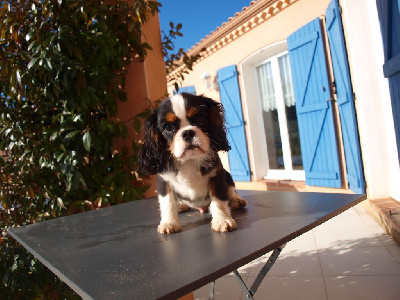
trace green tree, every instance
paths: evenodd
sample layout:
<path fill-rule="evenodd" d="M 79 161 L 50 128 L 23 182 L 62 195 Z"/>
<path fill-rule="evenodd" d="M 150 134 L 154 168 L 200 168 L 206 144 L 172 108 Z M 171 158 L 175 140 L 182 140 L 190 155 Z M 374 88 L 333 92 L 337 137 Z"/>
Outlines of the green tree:
<path fill-rule="evenodd" d="M 126 66 L 134 59 L 143 60 L 151 46 L 141 41 L 142 26 L 158 9 L 160 5 L 157 1 L 43 0 L 0 1 L 0 152 L 0 228 L 0 296 L 9 299 L 33 299 L 73 298 L 74 294 L 13 240 L 7 236 L 7 229 L 87 210 L 134 200 L 142 197 L 146 187 L 137 184 L 136 161 L 137 144 L 133 144 L 134 155 L 129 156 L 125 153 L 113 152 L 112 143 L 114 138 L 125 138 L 127 131 L 125 125 L 109 119 L 117 112 L 117 101 L 126 101 L 125 84 Z M 139 121 L 146 116 L 145 112 L 136 117 Z"/>
<path fill-rule="evenodd" d="M 189 74 L 190 71 L 192 71 L 193 66 L 197 61 L 200 57 L 201 52 L 205 50 L 205 48 L 201 49 L 200 53 L 194 55 L 189 55 L 185 52 L 183 48 L 175 49 L 174 40 L 183 35 L 180 31 L 182 28 L 182 24 L 180 23 L 176 25 L 172 22 L 169 22 L 170 28 L 168 32 L 163 32 L 163 38 L 162 42 L 163 46 L 163 54 L 165 58 L 165 65 L 167 77 L 169 83 L 174 85 L 175 92 L 179 90 L 179 86 L 181 86 L 184 79 L 185 74 Z"/>

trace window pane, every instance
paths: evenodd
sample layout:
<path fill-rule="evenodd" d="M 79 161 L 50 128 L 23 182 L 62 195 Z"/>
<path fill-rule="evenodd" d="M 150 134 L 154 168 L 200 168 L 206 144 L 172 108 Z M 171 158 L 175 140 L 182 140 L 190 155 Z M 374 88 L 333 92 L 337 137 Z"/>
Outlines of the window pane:
<path fill-rule="evenodd" d="M 288 107 L 294 106 L 295 104 L 295 100 L 292 83 L 291 72 L 288 53 L 286 55 L 279 57 L 279 62 L 281 78 L 283 94 L 284 96 L 285 105 Z"/>
<path fill-rule="evenodd" d="M 297 119 L 295 104 L 295 99 L 293 89 L 291 74 L 290 64 L 289 57 L 286 53 L 286 55 L 279 57 L 279 64 L 282 84 L 282 88 L 285 102 L 287 123 L 289 137 L 289 141 L 291 150 L 293 169 L 303 169 L 303 165 L 301 153 L 300 142 Z"/>
<path fill-rule="evenodd" d="M 258 77 L 259 88 L 260 92 L 260 98 L 262 102 L 262 106 L 264 111 L 276 110 L 276 102 L 274 84 L 273 80 L 273 76 L 270 62 L 256 68 Z"/>
<path fill-rule="evenodd" d="M 287 107 L 286 105 L 287 128 L 288 126 L 289 141 L 291 150 L 292 162 L 293 169 L 299 170 L 303 170 L 303 165 L 301 153 L 300 141 L 298 127 L 297 119 L 296 110 L 295 106 Z"/>
<path fill-rule="evenodd" d="M 256 68 L 261 101 L 262 105 L 262 109 L 267 148 L 269 164 L 269 169 L 284 169 L 283 158 L 282 144 L 281 140 L 277 109 L 272 69 L 270 61 Z"/>

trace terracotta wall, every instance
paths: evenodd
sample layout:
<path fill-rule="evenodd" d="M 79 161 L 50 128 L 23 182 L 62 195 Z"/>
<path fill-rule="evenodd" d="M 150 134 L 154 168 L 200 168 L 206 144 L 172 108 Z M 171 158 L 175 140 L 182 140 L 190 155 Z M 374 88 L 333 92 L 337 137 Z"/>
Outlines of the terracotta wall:
<path fill-rule="evenodd" d="M 128 132 L 127 136 L 125 140 L 115 140 L 114 144 L 116 149 L 126 148 L 132 154 L 132 140 L 138 141 L 143 137 L 136 134 L 133 126 L 133 122 L 132 118 L 147 108 L 150 102 L 153 102 L 164 97 L 167 92 L 167 86 L 163 55 L 162 50 L 160 27 L 158 15 L 156 15 L 147 23 L 143 26 L 143 42 L 147 42 L 154 49 L 149 51 L 144 63 L 136 60 L 128 67 L 128 74 L 126 78 L 126 88 L 128 100 L 125 102 L 119 102 L 116 118 L 122 121 L 126 121 L 125 125 L 127 126 Z M 150 198 L 156 194 L 156 177 L 152 176 L 148 179 L 144 179 L 145 183 L 151 185 L 145 196 Z"/>

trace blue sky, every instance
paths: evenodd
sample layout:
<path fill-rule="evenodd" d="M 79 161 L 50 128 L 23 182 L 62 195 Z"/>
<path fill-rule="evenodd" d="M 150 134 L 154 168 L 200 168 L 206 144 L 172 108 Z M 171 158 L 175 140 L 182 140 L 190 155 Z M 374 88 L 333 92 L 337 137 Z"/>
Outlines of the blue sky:
<path fill-rule="evenodd" d="M 241 11 L 243 7 L 249 6 L 252 0 L 202 0 L 198 1 L 188 0 L 158 0 L 163 5 L 160 9 L 160 16 L 161 30 L 163 30 L 167 33 L 170 29 L 169 22 L 173 22 L 175 25 L 181 22 L 183 26 L 181 32 L 183 33 L 183 37 L 178 37 L 174 43 L 177 49 L 182 48 L 186 51 L 207 35 L 213 31 L 230 17 L 234 17 L 235 13 Z"/>

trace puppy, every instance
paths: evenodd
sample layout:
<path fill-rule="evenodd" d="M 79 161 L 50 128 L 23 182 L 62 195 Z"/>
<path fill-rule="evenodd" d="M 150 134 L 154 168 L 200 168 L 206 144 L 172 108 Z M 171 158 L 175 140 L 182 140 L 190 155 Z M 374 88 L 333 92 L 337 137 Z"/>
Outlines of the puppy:
<path fill-rule="evenodd" d="M 164 234 L 172 234 L 181 230 L 178 215 L 181 207 L 188 207 L 197 209 L 204 213 L 208 207 L 212 216 L 211 229 L 217 232 L 225 232 L 234 230 L 237 226 L 231 215 L 230 208 L 242 208 L 248 203 L 236 193 L 234 183 L 231 176 L 223 167 L 217 152 L 222 151 L 228 151 L 230 147 L 227 139 L 224 121 L 224 112 L 221 104 L 206 97 L 184 93 L 173 96 L 163 101 L 154 113 L 148 117 L 145 124 L 146 130 L 143 144 L 138 155 L 138 160 L 141 172 L 148 174 L 158 174 L 158 197 L 161 213 L 161 221 L 157 232 Z"/>

